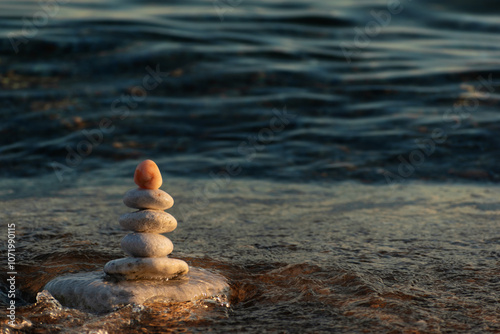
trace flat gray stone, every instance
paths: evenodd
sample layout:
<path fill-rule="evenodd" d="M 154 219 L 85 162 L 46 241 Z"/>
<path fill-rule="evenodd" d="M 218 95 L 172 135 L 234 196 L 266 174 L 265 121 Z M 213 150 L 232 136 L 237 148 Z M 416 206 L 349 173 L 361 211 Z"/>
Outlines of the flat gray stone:
<path fill-rule="evenodd" d="M 127 230 L 131 230 L 135 232 L 164 233 L 172 232 L 177 226 L 177 222 L 175 218 L 167 212 L 147 209 L 124 214 L 119 218 L 119 222 L 122 227 Z"/>
<path fill-rule="evenodd" d="M 186 262 L 176 259 L 166 257 L 156 258 L 128 258 L 116 259 L 108 262 L 104 267 L 104 272 L 111 276 L 121 279 L 131 280 L 146 279 L 161 279 L 159 280 L 171 279 L 185 274 L 189 272 L 189 268 Z"/>
<path fill-rule="evenodd" d="M 173 251 L 173 245 L 170 239 L 162 235 L 154 233 L 129 233 L 121 241 L 121 247 L 124 252 L 133 257 L 164 257 Z"/>
<path fill-rule="evenodd" d="M 138 188 L 127 191 L 123 199 L 124 204 L 129 207 L 139 209 L 148 209 L 165 210 L 170 208 L 173 206 L 174 202 L 173 198 L 167 193 L 162 190 L 158 189 L 153 190 L 149 189 Z"/>
<path fill-rule="evenodd" d="M 179 279 L 164 281 L 110 281 L 102 271 L 72 274 L 56 278 L 48 283 L 45 287 L 62 305 L 90 312 L 98 313 L 109 312 L 128 304 L 141 305 L 147 302 L 183 302 L 210 298 L 210 297 L 229 293 L 229 287 L 225 278 L 220 275 L 212 273 L 204 269 L 192 268 L 191 272 Z"/>

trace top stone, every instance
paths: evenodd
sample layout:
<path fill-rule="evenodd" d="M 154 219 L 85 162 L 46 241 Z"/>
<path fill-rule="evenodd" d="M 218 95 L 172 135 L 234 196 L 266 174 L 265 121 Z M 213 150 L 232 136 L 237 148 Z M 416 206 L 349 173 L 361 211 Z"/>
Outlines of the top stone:
<path fill-rule="evenodd" d="M 134 176 L 134 181 L 140 188 L 147 189 L 158 189 L 162 184 L 162 177 L 159 169 L 155 162 L 151 160 L 145 160 L 139 164 L 136 168 Z"/>

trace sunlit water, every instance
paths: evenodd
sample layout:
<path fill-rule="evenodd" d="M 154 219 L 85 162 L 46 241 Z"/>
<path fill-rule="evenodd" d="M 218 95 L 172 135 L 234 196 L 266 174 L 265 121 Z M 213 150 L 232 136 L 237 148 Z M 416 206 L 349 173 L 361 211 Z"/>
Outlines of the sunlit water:
<path fill-rule="evenodd" d="M 3 196 L 0 213 L 1 222 L 17 222 L 18 311 L 19 327 L 27 331 L 64 329 L 76 333 L 94 327 L 113 332 L 125 331 L 133 333 L 169 329 L 205 332 L 209 329 L 222 333 L 242 331 L 299 333 L 337 330 L 343 332 L 361 332 L 366 329 L 376 332 L 434 333 L 453 332 L 499 332 L 500 250 L 498 228 L 500 208 L 498 187 L 415 184 L 399 186 L 371 186 L 348 183 L 329 185 L 234 180 L 215 191 L 203 202 L 193 201 L 199 191 L 207 188 L 213 181 L 169 178 L 165 188 L 177 202 L 171 212 L 179 221 L 178 228 L 169 235 L 175 246 L 173 256 L 186 260 L 190 265 L 219 273 L 229 280 L 231 287 L 229 296 L 189 303 L 173 304 L 149 304 L 142 307 L 132 306 L 102 315 L 93 315 L 62 307 L 45 295 L 35 297 L 50 279 L 68 273 L 100 270 L 108 260 L 124 256 L 118 243 L 125 234 L 117 222 L 119 215 L 129 210 L 121 203 L 122 194 L 130 187 L 131 180 L 116 180 L 116 185 L 100 186 L 95 182 L 83 181 L 73 188 L 54 189 L 43 198 Z M 14 189 L 15 183 L 5 184 L 3 189 Z M 39 186 L 50 187 L 40 181 Z M 7 276 L 1 272 L 3 282 Z"/>
<path fill-rule="evenodd" d="M 387 1 L 142 1 L 136 0 L 72 1 L 50 8 L 37 1 L 0 1 L 0 216 L 5 240 L 7 223 L 16 223 L 16 293 L 18 329 L 8 331 L 132 333 L 177 331 L 198 332 L 310 332 L 479 333 L 500 331 L 500 288 L 499 189 L 491 184 L 499 180 L 500 6 L 495 1 L 402 1 L 397 13 L 388 15 Z M 179 304 L 153 303 L 99 315 L 64 308 L 40 290 L 52 278 L 69 273 L 101 270 L 106 261 L 124 256 L 118 243 L 124 235 L 117 218 L 128 209 L 120 202 L 125 191 L 133 187 L 131 175 L 139 160 L 153 158 L 164 174 L 164 188 L 177 202 L 171 211 L 180 224 L 171 237 L 175 246 L 174 255 L 195 266 L 224 275 L 232 285 L 229 296 Z M 1 271 L 1 304 L 8 305 L 6 271 Z M 384 185 L 409 180 L 442 182 Z M 482 183 L 449 185 L 450 181 L 478 181 Z M 8 319 L 2 314 L 2 330 Z"/>

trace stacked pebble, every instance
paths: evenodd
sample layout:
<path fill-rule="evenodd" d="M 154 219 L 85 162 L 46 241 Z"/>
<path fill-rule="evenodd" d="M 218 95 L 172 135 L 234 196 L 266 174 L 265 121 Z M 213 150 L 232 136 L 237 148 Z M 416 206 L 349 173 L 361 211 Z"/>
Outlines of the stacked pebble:
<path fill-rule="evenodd" d="M 156 164 L 150 160 L 146 160 L 137 166 L 134 177 L 135 182 L 140 188 L 128 191 L 125 195 L 123 200 L 126 206 L 140 210 L 122 215 L 119 220 L 121 227 L 134 232 L 127 235 L 122 239 L 121 244 L 122 250 L 131 257 L 109 261 L 103 269 L 108 275 L 128 280 L 147 279 L 171 279 L 186 274 L 189 270 L 188 266 L 184 261 L 167 257 L 173 250 L 173 244 L 169 239 L 160 234 L 173 231 L 178 226 L 175 217 L 163 211 L 172 207 L 174 202 L 170 195 L 159 189 L 162 183 L 161 174 Z"/>

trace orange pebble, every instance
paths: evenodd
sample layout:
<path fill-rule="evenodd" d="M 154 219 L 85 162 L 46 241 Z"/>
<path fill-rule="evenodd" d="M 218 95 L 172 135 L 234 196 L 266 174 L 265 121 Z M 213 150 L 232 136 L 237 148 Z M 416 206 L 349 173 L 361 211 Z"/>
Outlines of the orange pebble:
<path fill-rule="evenodd" d="M 159 169 L 155 162 L 151 160 L 145 160 L 139 164 L 136 168 L 134 176 L 134 181 L 140 188 L 151 189 L 158 189 L 162 184 L 162 177 Z"/>

